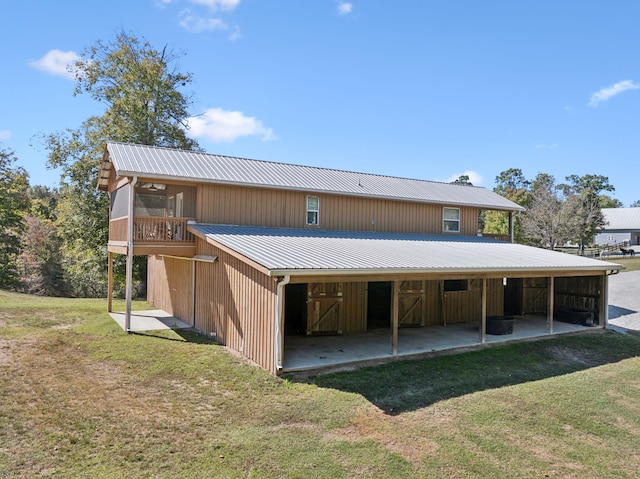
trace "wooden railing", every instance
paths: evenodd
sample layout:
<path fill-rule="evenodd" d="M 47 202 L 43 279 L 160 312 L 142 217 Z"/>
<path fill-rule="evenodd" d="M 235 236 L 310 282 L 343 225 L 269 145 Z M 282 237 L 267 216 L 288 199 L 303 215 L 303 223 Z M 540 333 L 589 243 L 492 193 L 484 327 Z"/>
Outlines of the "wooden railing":
<path fill-rule="evenodd" d="M 486 238 L 496 239 L 501 241 L 510 242 L 511 238 L 509 234 L 499 234 L 483 233 L 482 236 Z"/>
<path fill-rule="evenodd" d="M 145 216 L 147 217 L 136 216 L 134 219 L 134 227 L 133 238 L 134 242 L 194 242 L 195 238 L 193 234 L 187 231 L 187 222 L 193 218 L 155 217 Z"/>
<path fill-rule="evenodd" d="M 134 242 L 142 243 L 159 242 L 194 242 L 195 238 L 193 234 L 187 231 L 187 222 L 193 218 L 158 217 L 144 216 L 137 216 L 134 218 L 133 233 L 133 238 Z M 110 220 L 109 237 L 109 241 L 128 241 L 127 232 L 128 218 L 124 217 Z"/>

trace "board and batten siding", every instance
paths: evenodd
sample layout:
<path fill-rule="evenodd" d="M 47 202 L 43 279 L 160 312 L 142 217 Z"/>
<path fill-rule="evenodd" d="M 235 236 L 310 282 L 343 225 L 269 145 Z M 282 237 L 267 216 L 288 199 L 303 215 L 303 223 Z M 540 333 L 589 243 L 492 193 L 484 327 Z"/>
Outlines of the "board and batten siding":
<path fill-rule="evenodd" d="M 318 227 L 323 229 L 435 234 L 443 234 L 443 205 L 383 199 L 312 193 L 242 186 L 200 184 L 198 188 L 196 210 L 196 222 L 205 223 L 301 228 L 306 227 L 306 196 L 318 196 L 320 201 Z M 476 235 L 478 231 L 478 209 L 474 207 L 461 207 L 460 235 Z"/>
<path fill-rule="evenodd" d="M 197 254 L 215 256 L 219 258 L 213 263 L 197 263 L 196 268 L 196 328 L 210 336 L 214 333 L 216 340 L 270 371 L 276 374 L 274 354 L 276 307 L 277 309 L 277 283 L 275 279 L 268 276 L 229 254 L 198 238 L 197 243 Z"/>
<path fill-rule="evenodd" d="M 156 307 L 191 325 L 192 301 L 192 261 L 154 255 L 149 255 L 148 260 L 148 266 L 147 301 Z"/>

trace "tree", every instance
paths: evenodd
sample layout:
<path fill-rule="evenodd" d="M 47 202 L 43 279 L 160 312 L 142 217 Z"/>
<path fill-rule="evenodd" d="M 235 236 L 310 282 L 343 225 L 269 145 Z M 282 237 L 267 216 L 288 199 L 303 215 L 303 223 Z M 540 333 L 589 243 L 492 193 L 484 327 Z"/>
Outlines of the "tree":
<path fill-rule="evenodd" d="M 630 204 L 630 207 L 640 207 L 640 200 L 638 200 L 634 201 L 634 202 Z"/>
<path fill-rule="evenodd" d="M 495 179 L 496 185 L 493 191 L 523 207 L 527 207 L 530 200 L 530 196 L 529 189 L 530 183 L 523 175 L 522 170 L 515 168 L 511 168 L 500 173 Z M 495 211 L 486 211 L 484 214 L 484 231 L 488 233 L 499 234 L 510 234 L 509 227 L 509 219 L 506 213 Z M 514 219 L 514 234 L 516 242 L 524 242 L 521 223 L 522 219 L 522 215 L 517 215 Z"/>
<path fill-rule="evenodd" d="M 601 193 L 604 191 L 615 191 L 615 189 L 609 182 L 608 177 L 600 175 L 594 175 L 588 174 L 581 177 L 574 175 L 566 177 L 568 184 L 559 185 L 567 198 L 567 207 L 571 208 L 573 212 L 573 225 L 574 229 L 571 233 L 572 239 L 578 243 L 582 249 L 592 241 L 597 231 L 607 224 L 601 209 L 602 197 Z"/>
<path fill-rule="evenodd" d="M 556 186 L 554 177 L 544 173 L 540 173 L 531 184 L 531 193 L 528 210 L 522 221 L 523 233 L 529 243 L 539 247 L 552 249 L 558 245 L 563 244 L 570 239 L 573 226 L 573 221 L 570 209 L 566 205 L 559 193 L 560 188 Z"/>
<path fill-rule="evenodd" d="M 174 65 L 180 56 L 165 48 L 156 51 L 148 42 L 120 32 L 111 43 L 97 41 L 95 45 L 84 50 L 79 61 L 71 69 L 77 81 L 74 95 L 85 94 L 106 106 L 104 115 L 87 118 L 78 129 L 49 134 L 44 138 L 50 166 L 62 168 L 60 199 L 56 210 L 58 231 L 63 242 L 61 250 L 66 274 L 76 294 L 86 296 L 101 296 L 106 292 L 106 246 L 108 238 L 108 195 L 96 190 L 97 175 L 104 150 L 104 143 L 109 140 L 185 149 L 198 149 L 198 143 L 186 136 L 185 124 L 191 99 L 179 91 L 192 82 L 191 75 L 178 72 Z M 146 268 L 143 257 L 134 267 L 134 274 L 139 280 L 144 276 Z M 114 265 L 119 269 L 123 268 L 121 260 Z"/>
<path fill-rule="evenodd" d="M 473 186 L 473 185 L 468 175 L 462 175 L 452 182 L 451 183 L 451 184 L 455 184 L 467 186 Z"/>
<path fill-rule="evenodd" d="M 28 181 L 28 175 L 24 168 L 11 166 L 17 159 L 13 151 L 0 148 L 0 288 L 12 288 L 17 286 L 19 278 L 16 259 L 20 251 L 20 235 L 24 227 L 22 217 L 28 208 L 29 202 L 27 195 Z"/>

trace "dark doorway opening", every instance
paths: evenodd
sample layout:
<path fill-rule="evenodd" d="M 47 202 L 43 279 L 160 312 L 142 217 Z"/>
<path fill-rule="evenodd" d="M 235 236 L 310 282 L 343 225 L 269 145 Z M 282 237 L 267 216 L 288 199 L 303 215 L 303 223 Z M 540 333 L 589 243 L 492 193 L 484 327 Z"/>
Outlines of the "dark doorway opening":
<path fill-rule="evenodd" d="M 392 282 L 368 282 L 368 288 L 367 311 L 367 330 L 381 328 L 389 328 L 391 321 Z"/>
<path fill-rule="evenodd" d="M 285 325 L 284 327 L 286 335 L 306 335 L 307 321 L 307 284 L 290 284 L 285 287 Z"/>
<path fill-rule="evenodd" d="M 522 278 L 508 278 L 506 286 L 504 288 L 504 314 L 508 316 L 521 315 L 523 311 L 522 301 L 523 293 L 523 282 Z"/>

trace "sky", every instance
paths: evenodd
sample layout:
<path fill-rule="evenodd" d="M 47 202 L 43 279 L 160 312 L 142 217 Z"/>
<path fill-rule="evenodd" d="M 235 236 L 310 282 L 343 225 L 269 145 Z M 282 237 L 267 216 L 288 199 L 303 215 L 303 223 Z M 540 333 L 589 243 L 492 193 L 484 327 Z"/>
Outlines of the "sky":
<path fill-rule="evenodd" d="M 640 149 L 639 113 L 640 109 L 640 2 L 633 0 L 594 1 L 522 0 L 395 0 L 112 0 L 108 2 L 6 0 L 0 16 L 0 148 L 12 150 L 29 173 L 31 185 L 58 186 L 60 173 L 47 168 L 47 152 L 39 137 L 79 127 L 90 116 L 103 114 L 106 106 L 84 95 L 73 96 L 75 83 L 65 68 L 98 40 L 109 43 L 122 31 L 149 42 L 158 50 L 166 47 L 179 55 L 177 69 L 193 74 L 193 82 L 182 92 L 192 97 L 189 133 L 207 153 L 446 182 L 467 174 L 474 185 L 493 189 L 496 176 L 510 168 L 519 168 L 530 181 L 539 173 L 553 174 L 559 184 L 569 175 L 604 175 L 616 189 L 611 195 L 627 206 L 640 198 L 637 183 Z"/>

